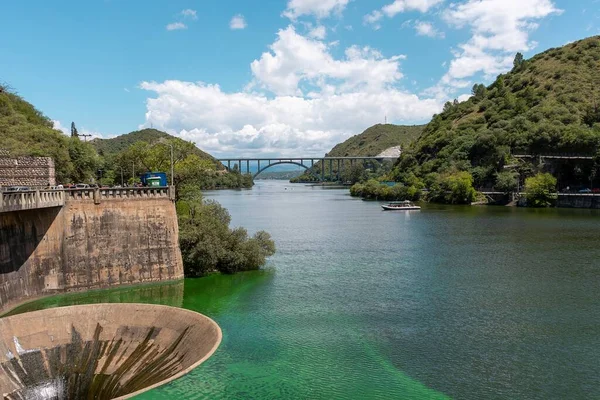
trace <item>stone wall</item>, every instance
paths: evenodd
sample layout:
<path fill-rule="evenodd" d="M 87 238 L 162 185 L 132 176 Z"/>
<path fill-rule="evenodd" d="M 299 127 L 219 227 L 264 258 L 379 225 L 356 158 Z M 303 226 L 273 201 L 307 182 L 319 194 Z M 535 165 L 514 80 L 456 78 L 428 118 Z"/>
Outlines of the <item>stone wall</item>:
<path fill-rule="evenodd" d="M 600 209 L 600 195 L 588 194 L 559 194 L 557 201 L 557 207 L 570 208 L 583 208 Z"/>
<path fill-rule="evenodd" d="M 178 226 L 174 203 L 167 193 L 151 198 L 138 191 L 133 195 L 95 197 L 91 195 L 72 195 L 78 191 L 68 194 L 64 207 L 0 213 L 0 312 L 26 300 L 56 293 L 97 288 L 107 288 L 121 285 L 174 280 L 183 278 L 183 267 L 178 242 Z"/>
<path fill-rule="evenodd" d="M 0 156 L 0 186 L 52 186 L 56 185 L 54 160 L 48 157 L 24 157 L 12 158 Z"/>

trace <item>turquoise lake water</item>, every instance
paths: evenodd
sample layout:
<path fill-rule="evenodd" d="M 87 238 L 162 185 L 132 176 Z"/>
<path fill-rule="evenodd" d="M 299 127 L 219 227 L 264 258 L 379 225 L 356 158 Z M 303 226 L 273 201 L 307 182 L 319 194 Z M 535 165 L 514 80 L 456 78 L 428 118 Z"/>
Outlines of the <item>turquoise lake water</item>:
<path fill-rule="evenodd" d="M 225 332 L 223 342 L 213 357 L 185 377 L 143 395 L 139 399 L 479 399 L 600 399 L 600 212 L 589 210 L 538 210 L 501 207 L 461 207 L 426 205 L 420 212 L 382 212 L 379 203 L 352 199 L 346 190 L 330 190 L 274 181 L 259 181 L 252 190 L 211 192 L 206 195 L 229 208 L 234 226 L 244 226 L 251 232 L 262 229 L 271 232 L 278 250 L 263 271 L 186 280 L 180 283 L 59 296 L 28 304 L 16 312 L 61 305 L 100 302 L 148 302 L 179 306 L 201 312 L 215 319 Z"/>

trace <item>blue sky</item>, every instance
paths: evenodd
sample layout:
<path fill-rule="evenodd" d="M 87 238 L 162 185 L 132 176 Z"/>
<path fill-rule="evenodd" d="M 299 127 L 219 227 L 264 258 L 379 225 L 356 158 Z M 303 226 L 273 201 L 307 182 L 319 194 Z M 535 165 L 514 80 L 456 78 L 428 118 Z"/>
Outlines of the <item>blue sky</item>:
<path fill-rule="evenodd" d="M 400 124 L 424 123 L 450 98 L 465 98 L 474 82 L 491 82 L 497 74 L 508 70 L 517 50 L 528 56 L 581 38 L 600 34 L 600 0 L 528 0 L 271 0 L 251 1 L 215 0 L 159 1 L 111 0 L 67 1 L 4 1 L 0 29 L 0 77 L 63 128 L 74 120 L 80 129 L 106 138 L 150 125 L 196 142 L 198 146 L 216 155 L 238 156 L 288 154 L 320 155 L 342 140 L 384 120 Z"/>

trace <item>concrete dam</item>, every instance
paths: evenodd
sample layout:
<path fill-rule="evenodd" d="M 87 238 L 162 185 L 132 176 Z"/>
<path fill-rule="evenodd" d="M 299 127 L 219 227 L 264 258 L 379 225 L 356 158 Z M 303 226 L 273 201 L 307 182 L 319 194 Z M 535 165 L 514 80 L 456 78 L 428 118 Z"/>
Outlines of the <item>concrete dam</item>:
<path fill-rule="evenodd" d="M 21 304 L 41 297 L 62 293 L 154 282 L 175 281 L 183 294 L 183 265 L 178 242 L 178 226 L 174 200 L 174 191 L 170 188 L 136 188 L 96 189 L 0 193 L 0 315 Z M 5 399 L 103 399 L 126 398 L 163 384 L 185 374 L 205 360 L 215 351 L 221 340 L 221 329 L 210 318 L 185 309 L 154 305 L 112 303 L 53 308 L 0 318 L 0 396 Z"/>
<path fill-rule="evenodd" d="M 61 191 L 3 193 L 0 209 L 0 313 L 22 302 L 48 295 L 72 291 L 114 287 L 123 285 L 176 280 L 183 278 L 183 266 L 178 243 L 178 227 L 173 195 L 168 188 L 125 188 L 121 189 L 84 189 Z"/>

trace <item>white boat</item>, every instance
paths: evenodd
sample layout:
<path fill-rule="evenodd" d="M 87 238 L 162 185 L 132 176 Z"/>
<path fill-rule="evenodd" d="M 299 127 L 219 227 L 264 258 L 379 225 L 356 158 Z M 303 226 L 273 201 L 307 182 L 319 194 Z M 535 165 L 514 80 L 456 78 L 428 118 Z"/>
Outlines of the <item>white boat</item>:
<path fill-rule="evenodd" d="M 392 210 L 420 210 L 421 208 L 422 207 L 418 206 L 415 205 L 409 201 L 403 201 L 399 202 L 392 202 L 386 205 L 382 205 L 383 210 L 389 211 Z"/>

